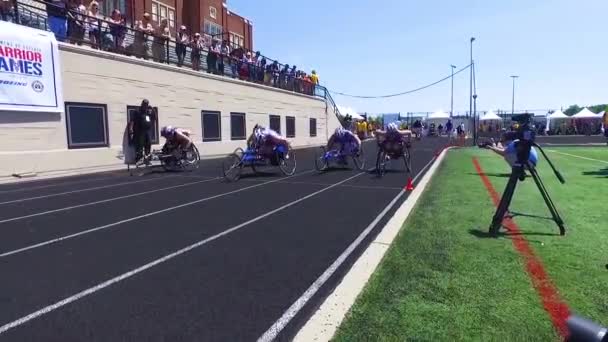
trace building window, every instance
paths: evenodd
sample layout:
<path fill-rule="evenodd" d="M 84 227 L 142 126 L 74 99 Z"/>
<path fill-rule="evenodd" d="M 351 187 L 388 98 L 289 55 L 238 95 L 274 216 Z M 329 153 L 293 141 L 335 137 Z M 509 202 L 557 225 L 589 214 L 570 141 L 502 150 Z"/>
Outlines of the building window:
<path fill-rule="evenodd" d="M 245 119 L 246 117 L 245 113 L 230 113 L 231 125 L 231 140 L 246 140 L 246 123 Z"/>
<path fill-rule="evenodd" d="M 152 144 L 159 144 L 159 136 L 158 115 L 158 107 L 153 107 L 154 111 L 156 112 L 156 116 L 154 122 L 153 121 L 153 126 L 150 138 Z M 127 122 L 131 122 L 133 119 L 134 112 L 138 111 L 140 107 L 138 106 L 127 106 Z"/>
<path fill-rule="evenodd" d="M 309 122 L 310 126 L 309 130 L 310 134 L 310 137 L 316 137 L 317 135 L 317 122 L 316 118 L 310 118 Z"/>
<path fill-rule="evenodd" d="M 244 37 L 233 32 L 231 32 L 229 33 L 230 45 L 232 47 L 236 47 L 236 46 L 240 47 L 244 47 Z"/>
<path fill-rule="evenodd" d="M 221 116 L 219 111 L 202 111 L 202 122 L 203 142 L 221 141 Z"/>
<path fill-rule="evenodd" d="M 118 9 L 121 13 L 121 14 L 126 15 L 127 11 L 127 1 L 129 0 L 113 0 L 111 1 L 97 1 L 99 2 L 100 12 L 106 16 L 111 16 L 112 12 L 114 9 Z"/>
<path fill-rule="evenodd" d="M 164 18 L 167 19 L 170 27 L 175 27 L 175 8 L 166 5 L 160 2 L 153 0 L 152 3 L 152 20 L 160 24 L 160 20 Z"/>
<path fill-rule="evenodd" d="M 281 117 L 278 115 L 270 115 L 269 118 L 269 128 L 273 130 L 280 134 L 281 134 Z"/>
<path fill-rule="evenodd" d="M 286 119 L 286 137 L 290 138 L 294 138 L 296 136 L 296 132 L 295 117 L 287 116 Z"/>
<path fill-rule="evenodd" d="M 72 149 L 79 148 L 105 147 L 109 146 L 107 115 L 107 106 L 103 104 L 81 103 L 71 102 L 66 102 L 65 107 L 68 143 L 68 148 Z"/>
<path fill-rule="evenodd" d="M 211 38 L 216 38 L 221 39 L 222 33 L 222 26 L 219 25 L 208 20 L 205 20 L 204 23 L 203 32 L 207 35 L 213 37 Z"/>
<path fill-rule="evenodd" d="M 209 7 L 210 11 L 209 14 L 211 18 L 216 19 L 217 17 L 217 9 L 215 7 L 211 6 Z"/>

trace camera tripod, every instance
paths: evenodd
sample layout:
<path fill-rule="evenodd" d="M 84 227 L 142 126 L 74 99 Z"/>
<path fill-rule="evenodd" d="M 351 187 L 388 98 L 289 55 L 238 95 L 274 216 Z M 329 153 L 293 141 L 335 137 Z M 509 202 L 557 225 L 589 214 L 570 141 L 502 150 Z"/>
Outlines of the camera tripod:
<path fill-rule="evenodd" d="M 526 168 L 530 173 L 543 198 L 543 199 L 560 231 L 560 235 L 565 235 L 565 227 L 562 219 L 558 212 L 556 207 L 548 193 L 546 188 L 539 175 L 534 165 L 528 161 L 529 149 L 533 146 L 537 147 L 542 153 L 558 179 L 564 185 L 565 180 L 546 155 L 544 151 L 537 144 L 532 142 L 528 146 L 528 152 L 524 153 L 525 157 L 525 162 L 521 162 L 521 159 L 518 155 L 518 162 L 512 166 L 512 171 L 505 189 L 502 196 L 498 207 L 493 217 L 489 230 L 490 235 L 497 236 L 498 232 L 502 225 L 503 218 L 508 211 L 515 191 L 518 180 L 523 181 L 526 176 Z"/>

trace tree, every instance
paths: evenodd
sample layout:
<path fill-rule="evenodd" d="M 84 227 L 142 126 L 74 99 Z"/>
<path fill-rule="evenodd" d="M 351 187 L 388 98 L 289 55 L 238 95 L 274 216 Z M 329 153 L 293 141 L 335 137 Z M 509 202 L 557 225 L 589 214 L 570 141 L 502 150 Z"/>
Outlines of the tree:
<path fill-rule="evenodd" d="M 608 104 L 601 104 L 597 105 L 587 106 L 587 107 L 590 111 L 594 113 L 598 113 L 602 111 L 608 111 Z M 584 108 L 577 106 L 579 105 L 572 105 L 569 107 L 564 112 L 566 115 L 571 116 L 579 112 Z"/>
<path fill-rule="evenodd" d="M 582 108 L 575 104 L 568 107 L 569 108 L 565 110 L 564 113 L 565 114 L 569 116 L 571 116 L 581 111 L 582 109 Z"/>

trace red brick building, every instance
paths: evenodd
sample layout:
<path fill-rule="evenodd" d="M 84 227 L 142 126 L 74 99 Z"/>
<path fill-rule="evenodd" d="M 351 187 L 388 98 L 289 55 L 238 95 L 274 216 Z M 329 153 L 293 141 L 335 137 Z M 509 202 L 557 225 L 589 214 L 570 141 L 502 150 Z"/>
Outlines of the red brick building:
<path fill-rule="evenodd" d="M 171 29 L 174 33 L 181 25 L 185 25 L 191 33 L 199 32 L 205 34 L 208 39 L 212 37 L 229 40 L 232 44 L 241 46 L 249 50 L 253 50 L 253 30 L 251 21 L 237 14 L 229 9 L 226 0 L 98 0 L 104 14 L 109 15 L 114 7 L 122 11 L 131 21 L 140 20 L 145 12 L 151 13 L 153 23 L 158 23 L 161 18 L 167 18 Z"/>

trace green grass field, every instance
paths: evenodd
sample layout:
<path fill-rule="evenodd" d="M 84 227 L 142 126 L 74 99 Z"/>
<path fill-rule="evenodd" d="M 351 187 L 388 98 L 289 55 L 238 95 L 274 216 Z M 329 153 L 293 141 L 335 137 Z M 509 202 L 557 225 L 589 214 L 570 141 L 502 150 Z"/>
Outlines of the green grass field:
<path fill-rule="evenodd" d="M 495 208 L 472 163 L 472 157 L 476 157 L 498 192 L 502 194 L 510 169 L 502 159 L 490 151 L 470 148 L 450 151 L 397 238 L 334 337 L 336 341 L 432 341 L 440 340 L 479 341 L 556 341 L 560 340 L 526 270 L 523 259 L 515 249 L 510 236 L 504 235 L 494 240 L 485 236 Z M 566 178 L 565 186 L 559 183 L 542 158 L 538 169 L 567 226 L 566 237 L 560 237 L 554 222 L 543 218 L 518 216 L 515 220 L 564 300 L 574 312 L 608 325 L 608 179 L 608 147 L 571 148 L 551 147 L 548 154 Z M 531 178 L 518 185 L 511 208 L 514 212 L 543 217 L 551 217 Z"/>

